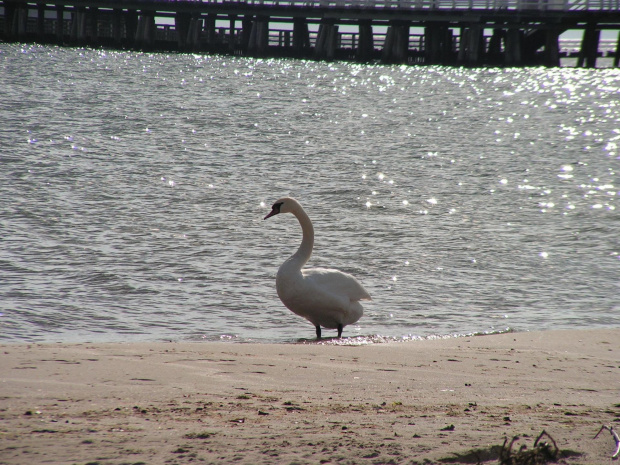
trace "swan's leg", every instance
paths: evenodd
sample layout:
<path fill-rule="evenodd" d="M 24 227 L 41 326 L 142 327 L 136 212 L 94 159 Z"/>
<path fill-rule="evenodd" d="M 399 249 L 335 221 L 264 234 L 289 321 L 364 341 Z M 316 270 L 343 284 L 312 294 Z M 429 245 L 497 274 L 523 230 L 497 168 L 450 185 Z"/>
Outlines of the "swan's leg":
<path fill-rule="evenodd" d="M 317 340 L 320 340 L 321 338 L 321 329 L 319 325 L 318 326 L 317 324 L 316 329 Z"/>
<path fill-rule="evenodd" d="M 338 338 L 341 338 L 342 333 L 343 329 L 343 325 L 342 324 L 338 324 L 338 328 L 337 326 L 338 332 Z"/>

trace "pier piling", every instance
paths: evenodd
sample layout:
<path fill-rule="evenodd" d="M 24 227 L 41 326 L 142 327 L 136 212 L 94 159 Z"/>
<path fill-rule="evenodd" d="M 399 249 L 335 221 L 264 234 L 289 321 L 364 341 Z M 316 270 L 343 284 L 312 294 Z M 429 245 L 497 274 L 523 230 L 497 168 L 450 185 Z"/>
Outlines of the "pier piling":
<path fill-rule="evenodd" d="M 367 20 L 361 20 L 358 25 L 359 35 L 356 51 L 356 59 L 362 62 L 366 62 L 372 59 L 374 50 L 374 44 L 372 26 L 372 22 Z"/>
<path fill-rule="evenodd" d="M 392 21 L 387 31 L 382 54 L 382 63 L 395 63 L 397 64 L 408 62 L 409 27 L 409 23 L 402 21 Z"/>
<path fill-rule="evenodd" d="M 598 46 L 600 38 L 600 31 L 597 27 L 596 23 L 590 22 L 584 31 L 581 47 L 581 50 L 578 57 L 577 67 L 595 68 L 598 52 Z"/>
<path fill-rule="evenodd" d="M 620 31 L 618 34 L 617 44 L 616 42 L 616 48 L 613 61 L 613 65 L 614 67 L 618 67 L 620 63 Z"/>
<path fill-rule="evenodd" d="M 508 66 L 515 66 L 521 64 L 521 51 L 523 38 L 523 34 L 518 28 L 514 27 L 509 27 L 506 32 L 505 41 L 505 49 L 504 53 L 505 59 L 505 64 Z"/>
<path fill-rule="evenodd" d="M 56 8 L 55 29 L 56 33 L 55 39 L 57 43 L 61 45 L 64 44 L 64 5 L 57 5 Z"/>

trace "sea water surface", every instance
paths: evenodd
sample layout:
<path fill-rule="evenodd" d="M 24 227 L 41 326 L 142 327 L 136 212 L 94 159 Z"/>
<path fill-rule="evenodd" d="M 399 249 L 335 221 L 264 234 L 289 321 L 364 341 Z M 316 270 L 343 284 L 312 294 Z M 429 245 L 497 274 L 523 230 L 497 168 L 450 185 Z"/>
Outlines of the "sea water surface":
<path fill-rule="evenodd" d="M 311 265 L 337 268 L 356 275 L 373 297 L 359 323 L 345 328 L 345 336 L 379 336 L 396 339 L 476 333 L 620 326 L 620 69 L 466 68 L 370 65 L 181 54 L 155 54 L 0 43 L 0 342 L 217 340 L 292 342 L 315 337 L 312 325 L 288 311 L 277 298 L 274 278 L 279 266 L 299 245 L 302 233 L 293 215 L 262 219 L 280 196 L 293 195 L 303 204 L 315 224 L 316 240 Z"/>

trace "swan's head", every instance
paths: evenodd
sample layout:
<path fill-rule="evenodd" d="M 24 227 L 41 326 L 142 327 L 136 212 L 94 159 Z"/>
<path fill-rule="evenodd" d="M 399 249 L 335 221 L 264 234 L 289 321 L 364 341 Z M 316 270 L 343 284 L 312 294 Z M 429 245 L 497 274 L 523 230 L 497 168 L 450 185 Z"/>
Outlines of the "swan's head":
<path fill-rule="evenodd" d="M 271 212 L 263 218 L 266 219 L 278 214 L 283 213 L 293 213 L 297 209 L 301 207 L 299 203 L 294 199 L 289 197 L 285 197 L 278 200 L 273 204 Z"/>

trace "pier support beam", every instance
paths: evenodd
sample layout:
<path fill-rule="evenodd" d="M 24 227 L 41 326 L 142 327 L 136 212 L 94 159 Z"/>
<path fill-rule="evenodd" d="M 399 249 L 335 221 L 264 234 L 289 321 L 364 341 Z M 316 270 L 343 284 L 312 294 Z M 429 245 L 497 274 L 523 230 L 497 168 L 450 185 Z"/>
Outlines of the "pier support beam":
<path fill-rule="evenodd" d="M 323 20 L 320 25 L 319 28 L 315 46 L 314 55 L 315 59 L 320 59 L 333 60 L 338 41 L 338 27 L 335 23 L 335 21 L 330 19 L 331 20 Z"/>
<path fill-rule="evenodd" d="M 585 63 L 585 68 L 595 68 L 598 51 L 598 47 L 600 38 L 600 31 L 596 27 L 596 23 L 589 23 L 584 31 L 581 47 L 578 58 L 577 67 L 583 67 Z"/>
<path fill-rule="evenodd" d="M 519 66 L 522 62 L 522 48 L 523 34 L 521 30 L 515 27 L 516 28 L 509 28 L 506 33 L 505 42 L 504 63 L 509 66 Z"/>
<path fill-rule="evenodd" d="M 56 34 L 56 42 L 61 46 L 64 42 L 64 5 L 57 5 L 56 8 L 55 32 Z"/>
<path fill-rule="evenodd" d="M 207 16 L 205 24 L 206 37 L 207 49 L 210 50 L 214 50 L 216 45 L 216 14 L 210 13 Z"/>
<path fill-rule="evenodd" d="M 279 46 L 282 47 L 282 38 L 283 40 L 283 46 L 285 49 L 289 49 L 291 45 L 291 31 L 286 30 L 288 31 L 282 31 L 280 32 L 279 41 Z"/>
<path fill-rule="evenodd" d="M 560 57 L 559 36 L 560 34 L 557 28 L 552 27 L 546 31 L 544 59 L 545 61 L 544 65 L 548 67 L 560 67 Z"/>
<path fill-rule="evenodd" d="M 251 56 L 261 57 L 266 55 L 268 49 L 269 35 L 269 17 L 259 16 L 254 20 L 249 40 L 248 51 Z"/>
<path fill-rule="evenodd" d="M 269 45 L 269 17 L 262 17 L 260 22 L 261 26 L 260 32 L 257 36 L 257 49 L 259 53 L 263 56 L 267 54 Z"/>
<path fill-rule="evenodd" d="M 374 45 L 372 27 L 372 22 L 368 20 L 361 20 L 359 23 L 359 38 L 356 51 L 356 59 L 363 62 L 371 60 L 374 53 Z"/>
<path fill-rule="evenodd" d="M 122 29 L 121 24 L 122 14 L 122 10 L 118 9 L 114 9 L 112 13 L 112 37 L 114 45 L 115 46 L 120 48 L 122 44 Z"/>
<path fill-rule="evenodd" d="M 88 8 L 86 19 L 87 23 L 87 31 L 86 29 L 87 37 L 87 43 L 94 45 L 96 45 L 98 40 L 98 27 L 99 11 L 97 7 L 92 7 L 92 6 Z"/>
<path fill-rule="evenodd" d="M 381 61 L 384 63 L 389 63 L 392 58 L 392 51 L 394 44 L 395 29 L 393 26 L 389 26 L 386 34 L 382 52 L 382 56 Z"/>
<path fill-rule="evenodd" d="M 201 35 L 203 27 L 203 21 L 199 14 L 193 14 L 190 20 L 186 40 L 186 47 L 188 50 L 199 51 L 201 48 Z"/>
<path fill-rule="evenodd" d="M 27 5 L 16 4 L 9 2 L 3 3 L 4 9 L 4 28 L 5 38 L 9 41 L 24 40 L 27 28 L 28 9 Z"/>
<path fill-rule="evenodd" d="M 457 57 L 457 64 L 463 64 L 466 62 L 467 52 L 467 46 L 469 34 L 469 29 L 465 27 L 461 27 L 459 38 L 458 52 Z"/>
<path fill-rule="evenodd" d="M 87 12 L 85 7 L 78 7 L 72 14 L 70 39 L 72 43 L 76 43 L 83 46 L 86 42 L 86 36 Z"/>
<path fill-rule="evenodd" d="M 315 43 L 314 52 L 314 58 L 321 58 L 322 52 L 324 45 L 326 35 L 325 32 L 325 24 L 321 23 L 318 30 Z"/>
<path fill-rule="evenodd" d="M 126 37 L 128 47 L 134 47 L 135 40 L 137 31 L 138 19 L 138 14 L 136 10 L 129 10 L 124 14 L 125 19 Z"/>
<path fill-rule="evenodd" d="M 45 41 L 45 4 L 37 4 L 37 14 L 36 31 L 37 39 L 40 43 Z"/>
<path fill-rule="evenodd" d="M 481 64 L 484 50 L 484 29 L 482 24 L 476 23 L 471 23 L 469 26 L 461 31 L 459 54 L 459 62 L 469 66 L 476 66 Z"/>
<path fill-rule="evenodd" d="M 382 63 L 405 63 L 408 61 L 409 41 L 409 23 L 401 21 L 393 21 L 388 29 L 382 53 Z"/>
<path fill-rule="evenodd" d="M 143 50 L 149 50 L 153 48 L 155 37 L 155 29 L 156 29 L 154 12 L 146 11 L 142 11 L 139 17 L 135 36 L 134 47 Z"/>
<path fill-rule="evenodd" d="M 442 49 L 444 62 L 443 64 L 447 64 L 451 65 L 456 62 L 456 52 L 455 47 L 454 34 L 453 30 L 448 27 L 445 27 L 443 35 L 443 45 Z"/>
<path fill-rule="evenodd" d="M 182 12 L 177 12 L 175 16 L 175 29 L 177 33 L 177 42 L 179 50 L 187 50 L 187 38 L 191 20 L 191 14 Z"/>
<path fill-rule="evenodd" d="M 484 49 L 484 42 L 483 29 L 481 25 L 475 23 L 470 29 L 469 41 L 468 58 L 467 62 L 471 66 L 476 66 L 481 64 L 481 59 Z"/>
<path fill-rule="evenodd" d="M 4 12 L 4 36 L 5 40 L 10 41 L 14 40 L 13 27 L 13 20 L 16 10 L 16 5 L 10 2 L 3 2 Z"/>
<path fill-rule="evenodd" d="M 452 47 L 453 35 L 452 31 L 447 24 L 439 23 L 427 23 L 425 27 L 424 41 L 425 43 L 425 64 L 452 64 L 454 60 Z"/>
<path fill-rule="evenodd" d="M 619 30 L 615 53 L 613 61 L 613 67 L 618 67 L 620 64 L 620 32 Z"/>
<path fill-rule="evenodd" d="M 27 25 L 29 10 L 27 5 L 18 4 L 18 5 L 7 7 L 12 10 L 10 14 L 11 18 L 11 22 L 8 28 L 10 31 L 8 35 L 10 40 L 26 41 Z"/>
<path fill-rule="evenodd" d="M 327 38 L 327 42 L 326 55 L 327 60 L 333 60 L 335 57 L 336 50 L 340 48 L 340 44 L 339 25 L 333 25 L 330 29 L 329 34 Z"/>
<path fill-rule="evenodd" d="M 310 48 L 310 41 L 308 24 L 305 18 L 295 18 L 293 25 L 293 49 L 294 53 L 298 56 L 305 56 L 307 52 Z"/>
<path fill-rule="evenodd" d="M 491 64 L 500 64 L 503 60 L 502 43 L 506 44 L 506 32 L 502 27 L 497 27 L 493 29 L 493 33 L 489 41 L 489 44 L 487 52 L 487 62 Z"/>
<path fill-rule="evenodd" d="M 228 50 L 231 54 L 235 52 L 236 44 L 235 27 L 237 16 L 238 15 L 231 14 L 229 17 L 229 25 Z"/>
<path fill-rule="evenodd" d="M 248 14 L 243 17 L 242 22 L 241 43 L 241 47 L 245 55 L 249 52 L 251 36 L 255 21 L 253 16 Z"/>

